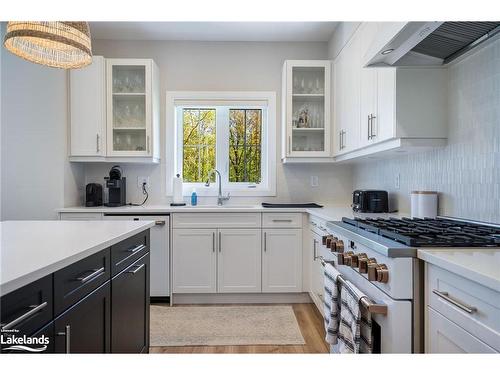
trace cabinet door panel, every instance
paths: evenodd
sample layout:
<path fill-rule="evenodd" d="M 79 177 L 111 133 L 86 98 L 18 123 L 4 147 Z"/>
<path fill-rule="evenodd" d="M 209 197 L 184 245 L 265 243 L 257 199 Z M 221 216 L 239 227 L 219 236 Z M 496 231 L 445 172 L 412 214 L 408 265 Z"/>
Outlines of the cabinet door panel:
<path fill-rule="evenodd" d="M 428 318 L 427 346 L 426 353 L 496 353 L 495 350 L 472 335 L 431 308 L 427 306 Z"/>
<path fill-rule="evenodd" d="M 218 266 L 218 293 L 226 293 L 261 292 L 261 229 L 219 229 Z"/>
<path fill-rule="evenodd" d="M 112 324 L 111 345 L 111 351 L 114 353 L 140 353 L 147 350 L 149 346 L 149 254 L 147 254 L 112 279 L 111 285 L 112 291 L 112 305 L 111 320 Z"/>
<path fill-rule="evenodd" d="M 173 293 L 216 293 L 216 240 L 216 229 L 175 229 L 173 232 L 173 265 L 172 269 L 173 277 Z"/>
<path fill-rule="evenodd" d="M 105 109 L 104 105 L 105 101 L 105 59 L 101 56 L 94 56 L 91 65 L 80 69 L 75 69 L 70 71 L 70 132 L 71 130 L 70 153 L 71 156 L 106 156 L 106 133 L 105 128 L 106 124 Z"/>
<path fill-rule="evenodd" d="M 379 68 L 377 74 L 378 78 L 377 85 L 377 117 L 374 122 L 374 126 L 376 127 L 376 136 L 375 141 L 381 141 L 390 139 L 396 137 L 395 120 L 395 116 L 396 110 L 395 106 L 396 102 L 396 68 Z"/>
<path fill-rule="evenodd" d="M 262 278 L 263 285 L 262 292 L 302 292 L 302 229 L 270 229 L 264 231 L 263 245 Z"/>
<path fill-rule="evenodd" d="M 110 306 L 111 302 L 110 293 L 110 282 L 108 281 L 89 295 L 76 304 L 55 320 L 55 353 L 106 353 L 110 352 Z"/>

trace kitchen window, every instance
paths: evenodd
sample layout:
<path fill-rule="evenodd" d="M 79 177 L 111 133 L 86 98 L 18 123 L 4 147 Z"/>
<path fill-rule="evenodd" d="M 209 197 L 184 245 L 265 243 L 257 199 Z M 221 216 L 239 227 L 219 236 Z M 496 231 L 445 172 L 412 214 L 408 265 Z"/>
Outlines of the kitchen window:
<path fill-rule="evenodd" d="M 268 196 L 275 195 L 276 187 L 275 165 L 276 161 L 275 113 L 275 94 L 267 92 L 241 92 L 233 93 L 225 92 L 219 93 L 169 92 L 167 96 L 167 116 L 173 115 L 174 150 L 171 170 L 167 174 L 168 178 L 178 173 L 184 178 L 184 195 L 190 195 L 194 187 L 200 196 L 210 196 L 217 195 L 217 186 L 216 175 L 209 172 L 216 168 L 221 174 L 223 190 L 237 196 Z M 210 175 L 211 185 L 206 188 L 205 183 Z M 172 182 L 168 181 L 166 186 L 170 186 Z M 167 188 L 167 195 L 171 192 Z"/>

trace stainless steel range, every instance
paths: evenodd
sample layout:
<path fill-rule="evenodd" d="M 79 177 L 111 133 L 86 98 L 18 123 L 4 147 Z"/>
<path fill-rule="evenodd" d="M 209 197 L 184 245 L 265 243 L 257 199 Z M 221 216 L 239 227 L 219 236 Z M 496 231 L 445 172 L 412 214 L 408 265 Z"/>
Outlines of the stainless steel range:
<path fill-rule="evenodd" d="M 416 353 L 423 352 L 423 264 L 416 258 L 417 248 L 427 247 L 500 247 L 500 228 L 471 222 L 453 220 L 448 218 L 427 219 L 391 218 L 387 219 L 353 218 L 344 218 L 339 222 L 327 222 L 327 234 L 322 239 L 323 244 L 329 251 L 323 252 L 322 261 L 332 263 L 346 280 L 350 281 L 366 294 L 367 298 L 364 302 L 366 306 L 373 306 L 372 312 L 374 341 L 374 352 L 389 353 Z"/>

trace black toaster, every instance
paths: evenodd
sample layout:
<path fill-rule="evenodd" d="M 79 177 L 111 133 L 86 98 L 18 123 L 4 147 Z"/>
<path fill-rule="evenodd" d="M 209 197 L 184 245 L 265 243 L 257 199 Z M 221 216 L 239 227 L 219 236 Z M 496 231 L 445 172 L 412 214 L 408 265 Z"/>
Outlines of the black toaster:
<path fill-rule="evenodd" d="M 353 211 L 357 212 L 368 213 L 388 213 L 388 192 L 381 190 L 355 190 L 353 193 L 353 202 L 351 206 Z"/>

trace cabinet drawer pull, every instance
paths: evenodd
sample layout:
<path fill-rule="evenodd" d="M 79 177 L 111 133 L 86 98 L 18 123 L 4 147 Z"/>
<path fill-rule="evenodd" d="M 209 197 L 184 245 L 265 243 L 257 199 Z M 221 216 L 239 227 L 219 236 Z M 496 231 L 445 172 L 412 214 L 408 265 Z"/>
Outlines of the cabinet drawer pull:
<path fill-rule="evenodd" d="M 155 225 L 162 226 L 166 224 L 166 221 L 164 220 L 157 220 L 156 222 L 155 220 Z"/>
<path fill-rule="evenodd" d="M 267 232 L 264 232 L 264 252 L 267 252 Z"/>
<path fill-rule="evenodd" d="M 146 265 L 144 264 L 142 264 L 134 267 L 137 267 L 133 270 L 129 271 L 126 272 L 129 273 L 134 274 L 138 272 L 140 270 Z"/>
<path fill-rule="evenodd" d="M 96 134 L 96 153 L 99 153 L 100 152 L 99 143 L 99 134 Z"/>
<path fill-rule="evenodd" d="M 214 253 L 215 251 L 215 232 L 213 232 L 212 235 L 212 246 L 213 244 L 212 249 Z"/>
<path fill-rule="evenodd" d="M 276 222 L 291 222 L 294 220 L 290 219 L 274 219 L 271 221 Z"/>
<path fill-rule="evenodd" d="M 104 267 L 100 267 L 102 268 L 91 270 L 94 271 L 90 274 L 84 277 L 82 276 L 76 279 L 82 283 L 84 283 L 104 273 L 105 268 Z M 90 271 L 86 271 L 85 273 L 89 272 Z"/>
<path fill-rule="evenodd" d="M 139 244 L 141 245 L 138 245 L 134 247 L 129 248 L 126 252 L 135 253 L 142 250 L 146 247 L 144 244 Z"/>
<path fill-rule="evenodd" d="M 219 230 L 218 237 L 218 242 L 219 254 L 221 251 L 221 233 Z"/>
<path fill-rule="evenodd" d="M 477 311 L 477 308 L 469 305 L 464 304 L 450 297 L 448 292 L 442 292 L 438 290 L 434 289 L 432 292 L 443 299 L 455 306 L 468 313 L 468 314 L 472 314 Z"/>
<path fill-rule="evenodd" d="M 65 332 L 58 332 L 57 335 L 60 336 L 65 336 L 65 353 L 68 354 L 70 353 L 71 337 L 71 327 L 70 325 L 66 325 L 65 328 Z"/>
<path fill-rule="evenodd" d="M 44 302 L 39 305 L 30 305 L 31 310 L 30 310 L 17 318 L 6 324 L 1 326 L 3 330 L 7 330 L 12 328 L 14 327 L 28 318 L 32 316 L 46 307 L 48 303 Z"/>

